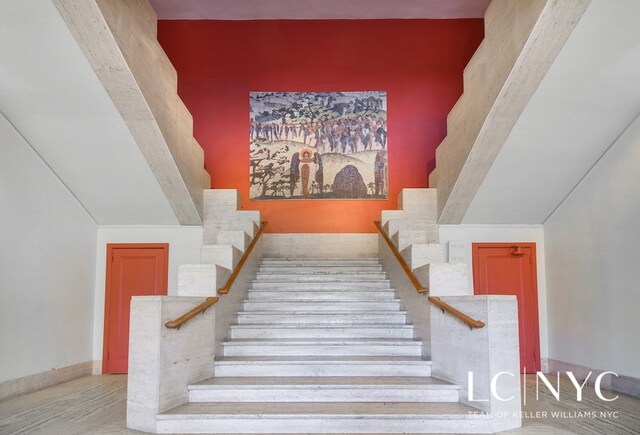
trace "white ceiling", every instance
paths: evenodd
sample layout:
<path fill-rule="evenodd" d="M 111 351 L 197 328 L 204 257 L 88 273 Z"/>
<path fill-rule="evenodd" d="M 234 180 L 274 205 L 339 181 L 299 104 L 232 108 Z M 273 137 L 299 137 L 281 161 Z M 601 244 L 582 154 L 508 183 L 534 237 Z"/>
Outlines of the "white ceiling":
<path fill-rule="evenodd" d="M 125 124 L 51 0 L 2 0 L 0 19 L 0 110 L 89 212 L 97 223 L 104 225 L 127 224 L 179 224 L 170 205 Z"/>
<path fill-rule="evenodd" d="M 460 18 L 482 18 L 490 0 L 150 0 L 160 19 L 174 20 L 181 19 L 253 20 L 276 19 L 435 19 Z"/>
<path fill-rule="evenodd" d="M 640 0 L 593 0 L 516 124 L 472 202 L 462 222 L 469 224 L 541 224 L 545 221 L 640 112 Z"/>

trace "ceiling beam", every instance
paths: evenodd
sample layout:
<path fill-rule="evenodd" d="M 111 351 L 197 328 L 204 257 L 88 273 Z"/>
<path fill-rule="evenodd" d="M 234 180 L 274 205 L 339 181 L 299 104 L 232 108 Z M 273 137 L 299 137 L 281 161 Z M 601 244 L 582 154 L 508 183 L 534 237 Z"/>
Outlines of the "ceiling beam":
<path fill-rule="evenodd" d="M 436 151 L 437 176 L 430 177 L 430 186 L 438 188 L 439 224 L 460 224 L 475 195 L 515 124 L 589 4 L 591 0 L 536 0 L 525 2 L 515 2 L 511 0 L 494 0 L 485 14 L 485 39 L 464 71 L 464 92 L 450 113 L 447 120 L 448 135 Z"/>
<path fill-rule="evenodd" d="M 209 187 L 209 177 L 204 168 L 204 153 L 192 136 L 192 118 L 177 95 L 177 74 L 156 40 L 156 16 L 148 1 L 114 0 L 52 0 L 122 117 L 155 176 L 178 220 L 183 225 L 201 225 L 202 190 Z"/>

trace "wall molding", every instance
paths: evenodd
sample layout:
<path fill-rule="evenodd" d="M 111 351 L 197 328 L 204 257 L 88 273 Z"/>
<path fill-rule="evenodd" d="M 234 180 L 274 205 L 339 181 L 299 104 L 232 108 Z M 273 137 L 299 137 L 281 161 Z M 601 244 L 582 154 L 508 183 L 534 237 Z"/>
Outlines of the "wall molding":
<path fill-rule="evenodd" d="M 33 392 L 62 383 L 84 376 L 92 375 L 94 367 L 94 361 L 87 361 L 81 363 L 59 368 L 55 368 L 48 371 L 35 374 L 7 381 L 0 383 L 0 401 L 22 394 Z"/>
<path fill-rule="evenodd" d="M 571 371 L 579 382 L 583 381 L 589 372 L 593 372 L 586 384 L 593 386 L 595 380 L 598 375 L 609 370 L 603 370 L 591 368 L 577 364 L 567 362 L 548 358 L 541 359 L 543 373 L 555 373 L 559 372 L 562 376 L 567 377 L 565 372 Z M 640 399 L 640 379 L 619 374 L 618 377 L 608 374 L 602 378 L 601 386 L 614 392 Z"/>

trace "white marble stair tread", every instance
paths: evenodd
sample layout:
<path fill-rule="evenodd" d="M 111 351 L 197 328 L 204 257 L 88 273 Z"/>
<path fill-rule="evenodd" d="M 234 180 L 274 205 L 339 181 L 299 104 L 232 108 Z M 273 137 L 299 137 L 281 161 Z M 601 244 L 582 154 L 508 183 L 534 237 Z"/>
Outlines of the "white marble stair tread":
<path fill-rule="evenodd" d="M 328 266 L 324 265 L 312 266 L 304 266 L 286 265 L 276 266 L 262 265 L 258 271 L 262 273 L 283 272 L 308 273 L 323 273 L 335 271 L 339 273 L 350 272 L 378 272 L 382 271 L 382 265 L 373 265 L 345 266 Z"/>
<path fill-rule="evenodd" d="M 368 339 L 364 340 L 360 339 L 332 339 L 315 339 L 311 340 L 307 339 L 284 339 L 278 340 L 264 339 L 235 339 L 232 341 L 223 342 L 223 345 L 233 345 L 244 344 L 248 345 L 263 344 L 288 344 L 311 345 L 331 344 L 342 345 L 379 344 L 397 345 L 401 344 L 420 345 L 422 341 L 410 339 L 383 339 Z"/>
<path fill-rule="evenodd" d="M 336 291 L 314 292 L 299 292 L 291 291 L 287 292 L 249 291 L 247 301 L 265 301 L 276 300 L 299 301 L 337 301 L 341 300 L 356 301 L 389 301 L 397 299 L 393 291 L 379 292 L 346 291 L 340 292 Z"/>
<path fill-rule="evenodd" d="M 300 282 L 347 282 L 349 283 L 353 281 L 381 281 L 388 282 L 385 272 L 376 272 L 372 273 L 359 274 L 355 273 L 335 274 L 287 274 L 281 273 L 269 274 L 257 273 L 255 281 Z"/>
<path fill-rule="evenodd" d="M 262 262 L 275 261 L 303 261 L 326 262 L 338 261 L 365 262 L 373 262 L 377 263 L 380 262 L 380 259 L 376 257 L 351 257 L 333 258 L 311 257 L 299 258 L 301 257 L 262 257 Z"/>
<path fill-rule="evenodd" d="M 386 294 L 389 293 L 393 294 L 396 290 L 392 288 L 378 288 L 374 287 L 356 288 L 349 287 L 339 288 L 315 288 L 311 287 L 302 289 L 286 287 L 273 287 L 271 288 L 253 288 L 248 290 L 249 293 L 274 292 L 283 292 L 280 294 L 286 295 L 290 293 L 303 292 L 308 294 L 332 292 L 339 293 L 347 293 L 356 292 L 365 294 L 374 293 Z"/>
<path fill-rule="evenodd" d="M 319 293 L 329 291 L 356 291 L 364 293 L 375 290 L 396 291 L 385 283 L 368 283 L 365 285 L 356 286 L 345 283 L 318 284 L 320 283 L 291 283 L 284 285 L 278 285 L 278 283 L 265 283 L 263 282 L 253 286 L 248 291 L 261 291 L 265 290 L 272 291 L 302 291 L 311 293 L 315 292 Z"/>
<path fill-rule="evenodd" d="M 278 329 L 321 328 L 326 330 L 337 329 L 383 329 L 388 328 L 397 329 L 401 328 L 406 329 L 413 329 L 413 325 L 405 324 L 383 323 L 385 324 L 369 324 L 364 326 L 344 328 L 343 326 L 335 325 L 326 325 L 321 323 L 315 324 L 309 323 L 305 323 L 281 325 L 268 324 L 241 324 L 231 326 L 232 329 L 253 329 L 257 328 L 268 329 Z"/>
<path fill-rule="evenodd" d="M 431 375 L 431 362 L 418 356 L 343 356 L 339 357 L 323 355 L 319 356 L 262 356 L 226 356 L 214 361 L 214 377 L 277 377 L 310 376 L 318 377 L 331 376 L 336 377 L 357 376 L 361 377 L 376 376 L 394 377 L 399 376 L 414 376 L 423 377 Z"/>
<path fill-rule="evenodd" d="M 360 276 L 364 275 L 371 276 L 384 276 L 387 274 L 382 270 L 364 270 L 357 268 L 360 270 L 353 270 L 350 268 L 346 270 L 336 270 L 336 268 L 326 268 L 322 270 L 316 267 L 314 271 L 303 270 L 288 268 L 281 268 L 281 270 L 270 270 L 266 271 L 262 270 L 258 270 L 258 276 L 265 276 L 270 278 L 276 276 L 280 277 L 292 275 L 293 276 L 332 276 L 336 275 L 340 276 L 349 275 Z"/>
<path fill-rule="evenodd" d="M 424 364 L 431 365 L 431 361 L 419 356 L 346 356 L 343 358 L 337 358 L 334 356 L 300 356 L 293 359 L 287 356 L 263 356 L 241 357 L 231 357 L 225 356 L 214 360 L 216 364 L 233 362 L 234 363 L 242 362 L 240 363 L 252 364 L 258 361 L 268 363 L 283 363 L 297 362 L 303 364 L 311 362 L 317 362 L 341 364 L 353 364 L 357 365 L 369 363 L 387 362 L 400 363 L 398 362 L 417 364 Z"/>
<path fill-rule="evenodd" d="M 323 300 L 301 301 L 273 300 L 264 302 L 248 301 L 243 302 L 245 312 L 260 311 L 291 311 L 299 313 L 313 311 L 311 312 L 332 311 L 375 311 L 386 310 L 393 311 L 401 309 L 399 300 L 383 301 L 361 301 L 345 300 L 329 301 Z"/>
<path fill-rule="evenodd" d="M 426 417 L 448 419 L 489 419 L 490 415 L 478 413 L 477 409 L 460 403 L 403 403 L 348 402 L 290 403 L 284 402 L 268 403 L 255 402 L 251 403 L 189 403 L 177 407 L 158 415 L 157 419 L 164 419 L 175 418 L 182 414 L 187 418 L 198 415 L 203 418 L 222 418 L 240 415 L 252 416 L 258 419 L 262 419 L 269 415 L 284 417 L 289 415 L 312 419 L 315 415 L 330 416 L 348 416 L 362 421 L 364 414 L 368 417 L 383 416 L 399 416 L 412 417 L 419 419 Z"/>
<path fill-rule="evenodd" d="M 333 272 L 329 273 L 286 273 L 278 272 L 270 273 L 257 272 L 255 281 L 274 280 L 290 281 L 305 280 L 319 280 L 323 281 L 330 280 L 359 281 L 364 280 L 368 281 L 373 280 L 386 280 L 387 278 L 385 272 L 372 272 L 360 273 L 356 272 L 336 273 Z"/>
<path fill-rule="evenodd" d="M 232 385 L 240 388 L 244 388 L 278 386 L 324 386 L 357 385 L 365 388 L 370 386 L 389 385 L 400 385 L 414 388 L 453 389 L 460 390 L 459 386 L 446 381 L 431 377 L 386 377 L 382 376 L 360 377 L 355 376 L 345 377 L 318 377 L 311 376 L 307 377 L 284 377 L 279 378 L 267 377 L 236 377 L 218 378 L 214 377 L 188 386 L 188 390 L 207 389 L 213 386 L 228 386 Z"/>
<path fill-rule="evenodd" d="M 421 342 L 416 342 L 409 339 L 324 339 L 268 339 L 262 340 L 256 339 L 246 340 L 234 340 L 223 343 L 223 352 L 225 356 L 288 356 L 292 357 L 303 356 L 334 356 L 338 357 L 345 356 L 421 356 Z"/>
<path fill-rule="evenodd" d="M 156 416 L 158 433 L 293 433 L 446 433 L 492 433 L 492 416 L 474 413 L 475 409 L 459 403 L 404 403 L 330 402 L 274 403 L 255 402 L 251 403 L 189 403 Z"/>
<path fill-rule="evenodd" d="M 414 330 L 412 325 L 395 324 L 350 325 L 347 327 L 340 325 L 306 324 L 296 323 L 298 324 L 271 325 L 273 324 L 253 324 L 233 325 L 230 330 L 232 339 L 279 338 L 413 338 Z"/>
<path fill-rule="evenodd" d="M 355 266 L 378 266 L 381 264 L 378 259 L 374 261 L 372 260 L 348 261 L 342 260 L 297 260 L 275 261 L 263 260 L 260 266 L 267 267 L 272 267 L 274 266 L 279 267 L 283 266 L 288 267 L 298 266 L 311 267 L 326 267 Z"/>
<path fill-rule="evenodd" d="M 390 280 L 372 280 L 370 281 L 346 281 L 320 282 L 280 281 L 264 282 L 266 281 L 252 281 L 252 289 L 274 288 L 287 289 L 308 289 L 312 290 L 333 289 L 357 289 L 378 288 L 382 288 L 386 289 L 390 288 Z"/>
<path fill-rule="evenodd" d="M 288 324 L 308 323 L 317 324 L 321 323 L 326 324 L 338 324 L 342 325 L 380 323 L 393 323 L 406 324 L 406 311 L 398 310 L 391 311 L 387 310 L 381 311 L 372 310 L 366 311 L 307 311 L 303 312 L 289 311 L 262 311 L 240 312 L 237 316 L 239 324 L 256 323 L 262 323 L 267 322 L 275 325 Z"/>
<path fill-rule="evenodd" d="M 188 387 L 190 402 L 292 402 L 296 401 L 317 402 L 379 402 L 383 401 L 398 402 L 459 402 L 459 387 L 430 377 L 326 377 L 308 376 L 306 377 L 241 377 L 213 378 Z"/>

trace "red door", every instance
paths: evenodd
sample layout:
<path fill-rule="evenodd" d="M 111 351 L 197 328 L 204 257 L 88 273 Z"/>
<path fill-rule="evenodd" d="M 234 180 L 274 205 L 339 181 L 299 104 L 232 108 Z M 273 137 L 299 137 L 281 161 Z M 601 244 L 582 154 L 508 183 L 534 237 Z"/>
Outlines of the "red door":
<path fill-rule="evenodd" d="M 474 243 L 472 247 L 473 253 L 473 264 L 474 290 L 475 294 L 510 295 L 517 295 L 519 319 L 519 335 L 521 371 L 532 372 L 540 370 L 539 336 L 536 267 L 536 256 L 535 243 Z"/>
<path fill-rule="evenodd" d="M 105 319 L 103 353 L 103 373 L 127 373 L 128 367 L 129 325 L 130 303 L 132 296 L 159 295 L 167 295 L 168 255 L 168 244 L 107 244 L 107 260 L 105 302 Z"/>

